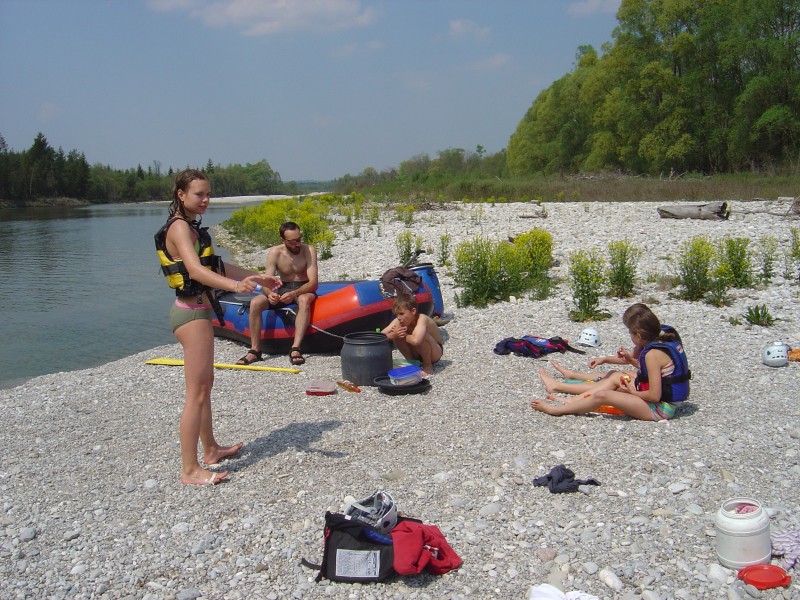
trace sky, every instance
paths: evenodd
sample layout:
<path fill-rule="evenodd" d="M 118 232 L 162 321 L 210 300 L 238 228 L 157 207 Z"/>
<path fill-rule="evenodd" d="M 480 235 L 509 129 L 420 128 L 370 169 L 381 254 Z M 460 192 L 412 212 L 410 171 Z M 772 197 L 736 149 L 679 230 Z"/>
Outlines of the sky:
<path fill-rule="evenodd" d="M 578 46 L 611 43 L 619 0 L 0 0 L 0 133 L 11 151 L 28 150 L 37 134 L 43 133 L 52 147 L 83 152 L 90 164 L 100 163 L 118 169 L 204 167 L 209 160 L 223 166 L 267 161 L 284 181 L 329 180 L 371 168 L 380 171 L 399 167 L 402 161 L 455 148 L 474 153 L 480 145 L 489 154 L 502 150 L 538 94 L 574 68 Z"/>

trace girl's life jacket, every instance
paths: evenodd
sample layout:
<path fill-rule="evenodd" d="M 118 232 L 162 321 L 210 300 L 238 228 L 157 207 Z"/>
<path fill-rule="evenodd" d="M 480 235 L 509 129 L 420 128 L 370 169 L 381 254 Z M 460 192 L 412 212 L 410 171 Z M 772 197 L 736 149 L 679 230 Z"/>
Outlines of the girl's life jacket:
<path fill-rule="evenodd" d="M 639 356 L 639 371 L 635 380 L 636 388 L 643 391 L 648 389 L 648 374 L 645 359 L 647 352 L 654 348 L 661 350 L 668 354 L 674 365 L 674 371 L 671 376 L 662 377 L 662 391 L 660 401 L 674 403 L 686 400 L 689 395 L 689 381 L 692 376 L 679 334 L 674 328 L 668 325 L 661 325 L 662 332 L 672 333 L 678 338 L 674 341 L 655 341 L 648 344 L 643 348 Z"/>
<path fill-rule="evenodd" d="M 203 293 L 207 295 L 221 326 L 224 326 L 224 313 L 218 300 L 214 289 L 192 279 L 182 260 L 173 258 L 169 253 L 166 246 L 166 238 L 169 227 L 177 220 L 183 218 L 178 216 L 171 216 L 166 223 L 154 236 L 156 251 L 161 265 L 161 269 L 170 287 L 174 289 L 177 297 L 197 296 L 197 304 L 203 304 Z M 195 246 L 201 265 L 216 273 L 225 274 L 224 264 L 220 257 L 215 255 L 208 227 L 200 227 L 197 221 L 187 221 L 197 237 Z"/>

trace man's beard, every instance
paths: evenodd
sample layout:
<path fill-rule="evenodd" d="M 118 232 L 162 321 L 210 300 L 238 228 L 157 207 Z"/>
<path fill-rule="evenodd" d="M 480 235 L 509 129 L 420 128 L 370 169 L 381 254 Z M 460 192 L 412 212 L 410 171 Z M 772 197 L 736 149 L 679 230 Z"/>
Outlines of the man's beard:
<path fill-rule="evenodd" d="M 300 254 L 302 250 L 302 246 L 298 246 L 296 250 L 292 247 L 287 247 L 287 248 L 291 253 L 295 255 L 299 255 Z"/>

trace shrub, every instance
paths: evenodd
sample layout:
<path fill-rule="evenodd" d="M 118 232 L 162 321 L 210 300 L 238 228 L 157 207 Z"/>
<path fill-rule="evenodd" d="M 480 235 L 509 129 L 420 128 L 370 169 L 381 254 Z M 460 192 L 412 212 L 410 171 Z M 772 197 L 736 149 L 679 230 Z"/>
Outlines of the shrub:
<path fill-rule="evenodd" d="M 395 242 L 395 245 L 398 252 L 399 262 L 401 264 L 405 264 L 412 258 L 414 251 L 413 247 L 414 239 L 414 234 L 410 231 L 406 230 L 397 235 Z"/>
<path fill-rule="evenodd" d="M 413 204 L 401 204 L 396 206 L 395 210 L 397 215 L 398 220 L 403 223 L 406 227 L 410 227 L 413 223 L 414 219 L 415 207 Z"/>
<path fill-rule="evenodd" d="M 569 273 L 571 281 L 574 310 L 570 312 L 570 318 L 575 321 L 585 321 L 601 316 L 599 309 L 600 292 L 605 282 L 604 276 L 605 260 L 597 249 L 587 251 L 574 251 L 569 256 Z"/>
<path fill-rule="evenodd" d="M 553 258 L 552 251 L 553 243 L 551 234 L 544 230 L 535 228 L 526 233 L 518 235 L 515 239 L 513 243 L 516 249 L 522 256 L 526 264 L 527 278 L 528 282 L 535 282 L 541 280 L 553 266 Z"/>
<path fill-rule="evenodd" d="M 718 249 L 719 255 L 718 260 L 721 264 L 725 264 L 730 277 L 730 283 L 733 287 L 740 288 L 749 288 L 753 286 L 752 265 L 752 261 L 748 250 L 749 240 L 746 238 L 726 238 L 718 244 Z"/>
<path fill-rule="evenodd" d="M 786 279 L 794 278 L 797 273 L 800 262 L 800 233 L 798 232 L 798 228 L 791 228 L 791 239 L 789 248 L 784 255 L 784 275 Z"/>
<path fill-rule="evenodd" d="M 769 326 L 773 325 L 775 320 L 764 303 L 761 305 L 757 305 L 753 307 L 748 307 L 745 318 L 750 324 L 762 326 Z"/>
<path fill-rule="evenodd" d="M 485 307 L 494 296 L 495 286 L 494 278 L 496 267 L 493 257 L 494 251 L 493 244 L 485 238 L 477 238 L 471 241 L 466 241 L 457 245 L 455 251 L 456 271 L 454 277 L 455 284 L 464 290 L 454 296 L 458 307 L 469 306 Z"/>
<path fill-rule="evenodd" d="M 791 234 L 790 249 L 791 254 L 795 259 L 800 261 L 800 231 L 794 227 L 790 229 Z"/>
<path fill-rule="evenodd" d="M 332 257 L 332 247 L 335 239 L 335 235 L 331 229 L 320 233 L 315 241 L 315 245 L 320 260 L 324 260 Z"/>
<path fill-rule="evenodd" d="M 300 226 L 305 242 L 316 245 L 322 235 L 328 240 L 333 233 L 327 222 L 328 213 L 338 196 L 317 196 L 314 200 L 297 198 L 287 199 L 268 200 L 256 206 L 245 207 L 235 212 L 222 224 L 231 230 L 234 235 L 248 238 L 263 246 L 271 246 L 280 243 L 279 228 L 284 221 L 294 221 Z"/>
<path fill-rule="evenodd" d="M 771 236 L 765 236 L 760 239 L 760 268 L 759 277 L 763 283 L 768 284 L 770 283 L 775 274 L 775 264 L 777 261 L 778 243 L 776 238 Z"/>
<path fill-rule="evenodd" d="M 711 269 L 715 255 L 714 245 L 706 237 L 696 237 L 681 243 L 681 253 L 678 259 L 678 275 L 682 291 L 682 297 L 689 300 L 700 300 L 711 288 Z"/>
<path fill-rule="evenodd" d="M 718 262 L 713 268 L 711 272 L 710 286 L 707 298 L 707 303 L 718 307 L 724 306 L 730 304 L 730 298 L 728 291 L 732 286 L 734 279 L 733 273 L 729 265 L 723 262 Z"/>
<path fill-rule="evenodd" d="M 635 282 L 638 261 L 642 255 L 641 250 L 628 241 L 617 241 L 608 243 L 609 267 L 606 273 L 610 294 L 617 297 L 623 298 L 632 296 Z"/>
<path fill-rule="evenodd" d="M 493 242 L 484 238 L 477 238 L 458 244 L 455 250 L 456 271 L 454 277 L 456 285 L 463 288 L 461 293 L 456 295 L 456 303 L 458 307 L 469 306 L 484 307 L 491 303 L 525 291 L 525 258 L 514 245 L 506 242 Z"/>
<path fill-rule="evenodd" d="M 439 254 L 438 261 L 440 265 L 445 266 L 449 265 L 450 259 L 450 246 L 452 238 L 449 234 L 445 233 L 440 236 L 439 241 Z"/>
<path fill-rule="evenodd" d="M 548 273 L 554 262 L 552 252 L 553 243 L 551 234 L 544 230 L 535 228 L 514 238 L 514 246 L 524 260 L 525 270 L 525 289 L 533 291 L 533 299 L 540 300 L 548 297 L 553 287 L 553 283 Z"/>
<path fill-rule="evenodd" d="M 372 206 L 369 210 L 369 225 L 375 225 L 378 223 L 380 215 L 380 209 L 376 206 Z"/>
<path fill-rule="evenodd" d="M 415 235 L 410 231 L 405 231 L 398 234 L 395 241 L 395 245 L 398 252 L 399 263 L 404 265 L 413 259 L 416 253 L 418 254 L 423 249 L 423 240 L 421 236 Z"/>

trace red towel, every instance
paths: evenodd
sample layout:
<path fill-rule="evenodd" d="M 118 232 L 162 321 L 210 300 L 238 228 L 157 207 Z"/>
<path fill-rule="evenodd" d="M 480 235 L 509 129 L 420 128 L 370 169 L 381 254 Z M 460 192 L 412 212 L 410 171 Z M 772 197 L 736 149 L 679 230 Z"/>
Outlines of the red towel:
<path fill-rule="evenodd" d="M 458 568 L 464 561 L 454 552 L 437 526 L 433 525 L 427 525 L 413 521 L 401 520 L 391 532 L 394 546 L 394 556 L 393 567 L 399 575 L 419 574 L 423 569 L 437 576 Z"/>

